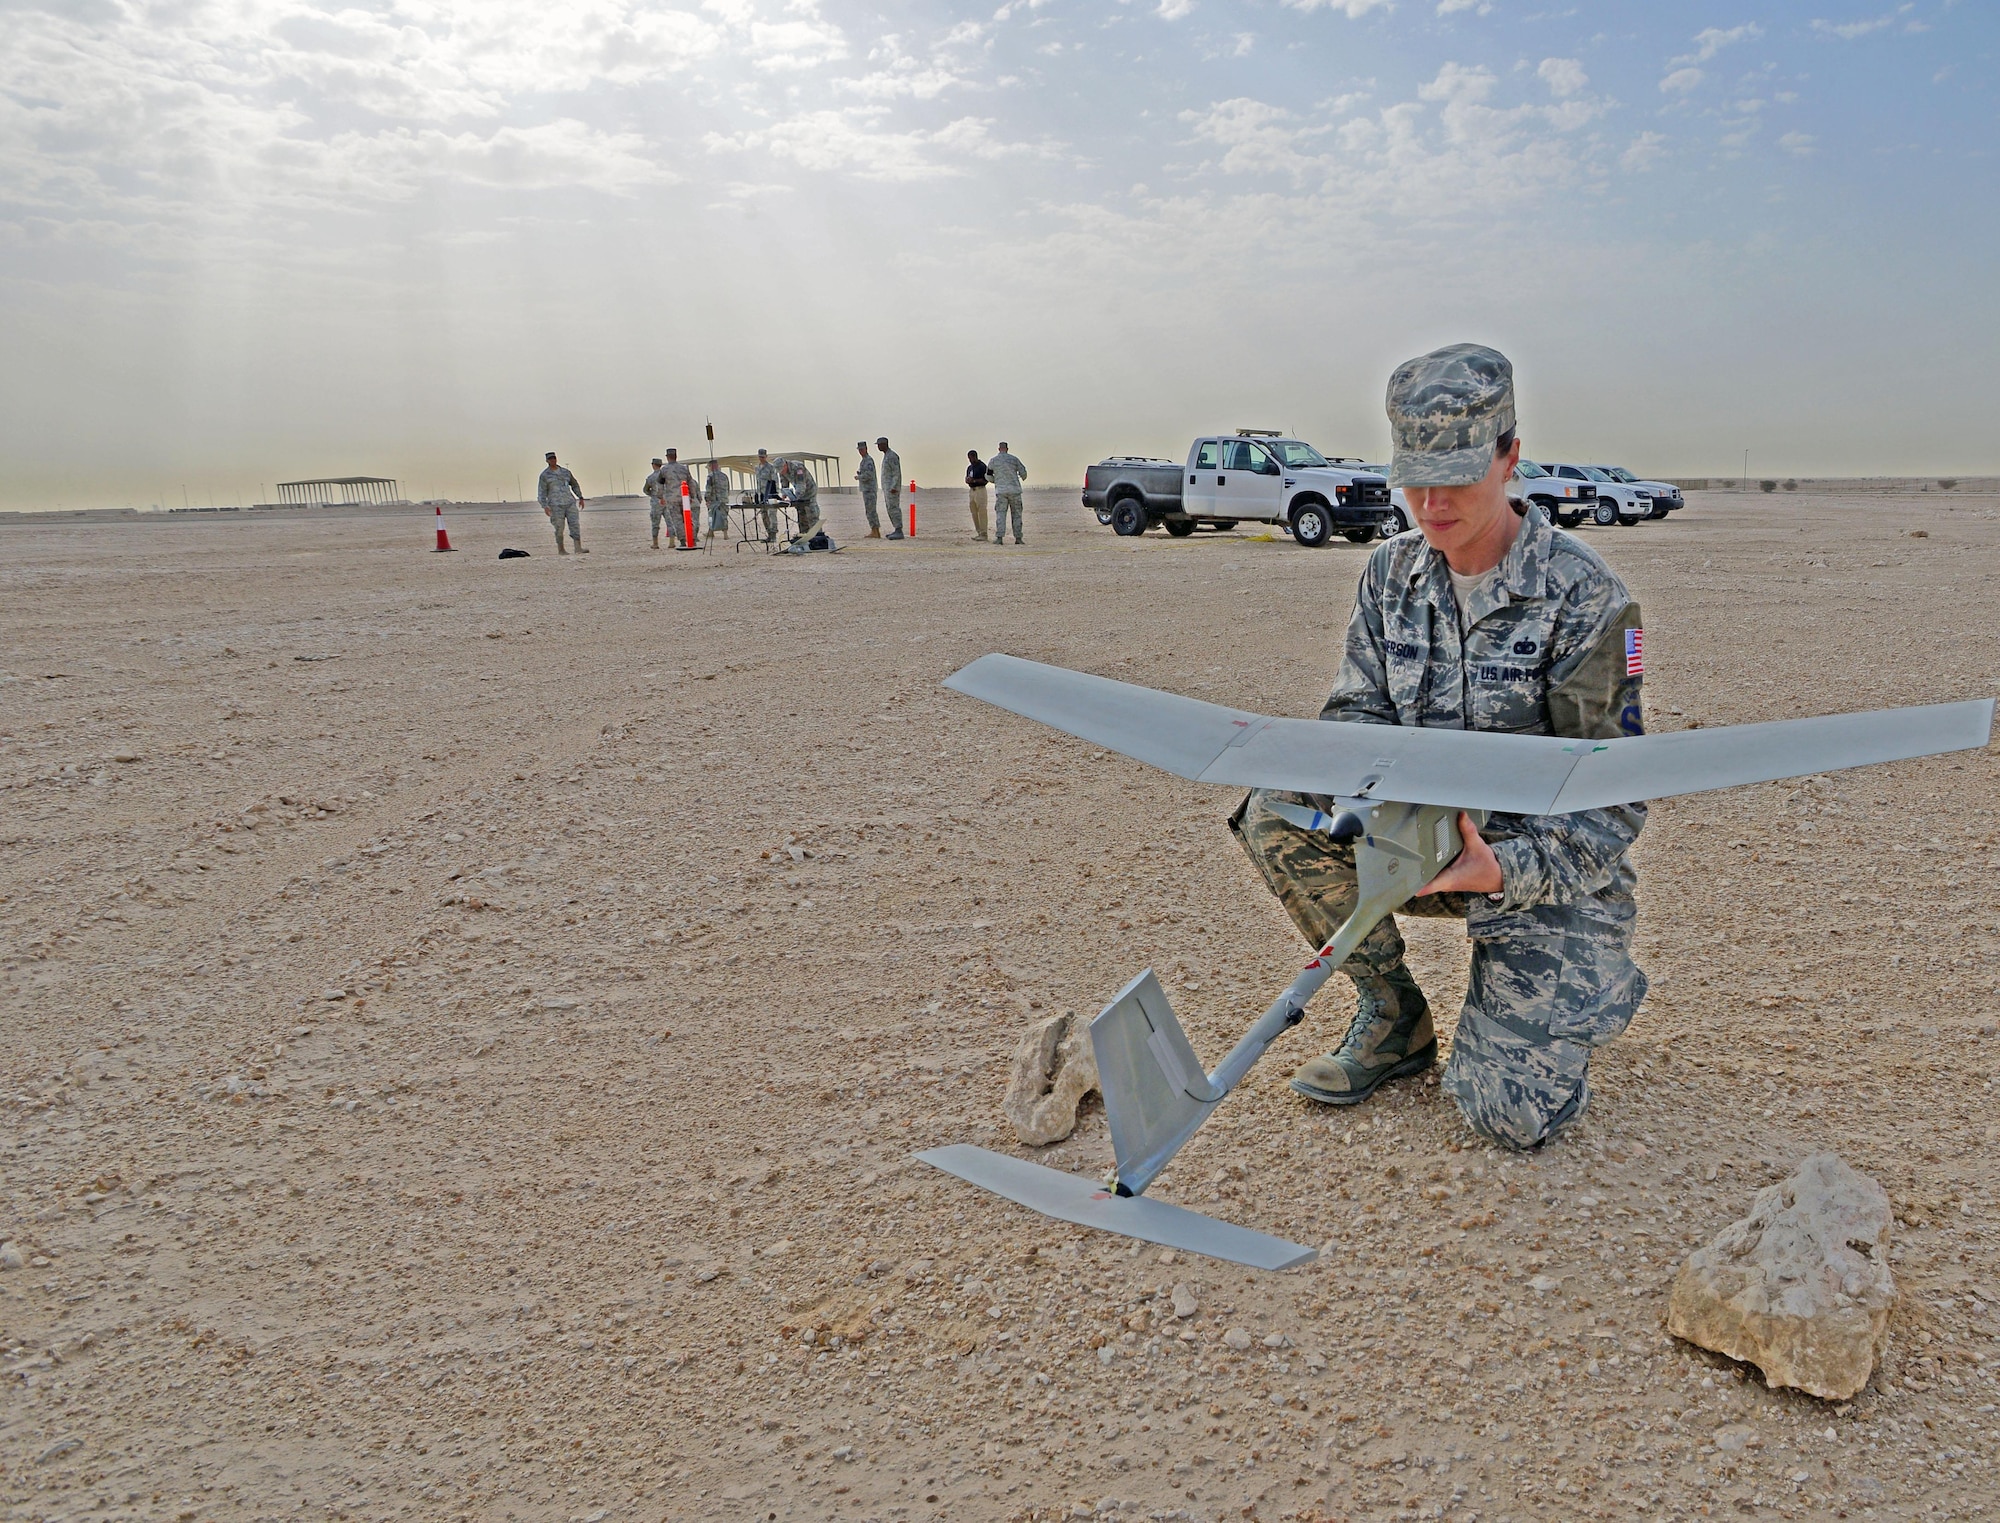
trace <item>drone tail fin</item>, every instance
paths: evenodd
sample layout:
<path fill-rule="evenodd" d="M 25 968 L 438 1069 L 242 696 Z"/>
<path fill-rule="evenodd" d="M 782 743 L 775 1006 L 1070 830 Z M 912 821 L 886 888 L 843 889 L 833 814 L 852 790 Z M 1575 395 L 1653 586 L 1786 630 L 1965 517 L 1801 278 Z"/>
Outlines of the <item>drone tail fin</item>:
<path fill-rule="evenodd" d="M 1118 1194 L 1141 1194 L 1225 1094 L 1211 1085 L 1154 973 L 1149 969 L 1133 980 L 1091 1023 L 1090 1032 L 1116 1160 Z"/>

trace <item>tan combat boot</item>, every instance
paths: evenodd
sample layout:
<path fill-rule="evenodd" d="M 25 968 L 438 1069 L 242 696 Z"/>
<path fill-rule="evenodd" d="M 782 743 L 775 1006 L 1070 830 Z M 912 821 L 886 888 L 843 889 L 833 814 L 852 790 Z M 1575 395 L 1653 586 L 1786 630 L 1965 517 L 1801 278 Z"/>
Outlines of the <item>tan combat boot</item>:
<path fill-rule="evenodd" d="M 1359 1005 L 1345 1040 L 1337 1051 L 1307 1062 L 1291 1077 L 1291 1089 L 1320 1103 L 1338 1106 L 1361 1104 L 1384 1082 L 1425 1072 L 1435 1063 L 1437 1046 L 1425 996 L 1403 965 L 1384 975 L 1351 975 L 1359 991 Z"/>

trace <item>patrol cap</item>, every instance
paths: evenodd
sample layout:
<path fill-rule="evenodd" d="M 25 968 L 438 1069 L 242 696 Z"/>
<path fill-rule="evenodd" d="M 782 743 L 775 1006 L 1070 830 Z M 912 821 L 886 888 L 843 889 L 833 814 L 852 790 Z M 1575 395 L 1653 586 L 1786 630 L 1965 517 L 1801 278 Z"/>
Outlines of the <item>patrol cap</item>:
<path fill-rule="evenodd" d="M 1386 406 L 1392 434 L 1393 453 L 1388 479 L 1393 487 L 1472 486 L 1484 478 L 1490 469 L 1498 440 L 1517 425 L 1511 363 L 1490 347 L 1456 343 L 1399 364 L 1388 382 Z"/>
<path fill-rule="evenodd" d="M 552 450 L 545 452 L 545 459 L 552 460 L 557 458 L 556 452 Z"/>
<path fill-rule="evenodd" d="M 662 457 L 653 457 L 651 463 L 655 466 L 659 466 L 664 463 Z"/>

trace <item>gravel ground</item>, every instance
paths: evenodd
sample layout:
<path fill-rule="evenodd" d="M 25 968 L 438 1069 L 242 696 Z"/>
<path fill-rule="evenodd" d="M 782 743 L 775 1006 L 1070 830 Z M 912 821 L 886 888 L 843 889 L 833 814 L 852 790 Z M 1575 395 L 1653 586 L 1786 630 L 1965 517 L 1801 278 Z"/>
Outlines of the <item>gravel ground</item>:
<path fill-rule="evenodd" d="M 1026 550 L 972 544 L 954 493 L 925 494 L 921 540 L 807 558 L 650 554 L 637 510 L 588 514 L 589 558 L 556 560 L 531 513 L 455 516 L 456 556 L 431 556 L 428 514 L 0 523 L 0 1160 L 0 1517 L 52 1518 L 916 1519 L 1187 1518 L 1970 1517 L 1994 1506 L 1997 1423 L 1995 752 L 1660 804 L 1641 841 L 1641 954 L 1655 991 L 1628 1035 L 1598 1055 L 1595 1106 L 1570 1140 L 1527 1159 L 1476 1144 L 1429 1082 L 1329 1115 L 1284 1089 L 1291 1064 L 1337 1041 L 1352 1003 L 1337 987 L 1187 1148 L 1157 1193 L 1324 1249 L 1307 1268 L 1263 1275 L 1051 1224 L 910 1161 L 917 1148 L 964 1139 L 1017 1151 L 997 1112 L 1012 1042 L 1043 1011 L 1095 1009 L 1150 963 L 1211 1059 L 1296 969 L 1300 944 L 1224 831 L 1234 796 L 1175 781 L 939 690 L 947 672 L 993 648 L 1276 712 L 1317 708 L 1364 553 L 1248 535 L 1118 541 L 1061 493 L 1031 493 Z M 1982 696 L 1999 687 L 2000 498 L 1702 495 L 1668 524 L 1587 531 L 1644 601 L 1655 728 Z M 1660 1326 L 1673 1266 L 1809 1151 L 1828 1146 L 1884 1182 L 1896 1205 L 1901 1306 L 1887 1363 L 1860 1399 L 1830 1407 L 1667 1339 Z M 1413 960 L 1442 1014 L 1463 995 L 1463 933 L 1412 922 Z M 1098 1172 L 1110 1151 L 1095 1107 L 1055 1162 Z"/>

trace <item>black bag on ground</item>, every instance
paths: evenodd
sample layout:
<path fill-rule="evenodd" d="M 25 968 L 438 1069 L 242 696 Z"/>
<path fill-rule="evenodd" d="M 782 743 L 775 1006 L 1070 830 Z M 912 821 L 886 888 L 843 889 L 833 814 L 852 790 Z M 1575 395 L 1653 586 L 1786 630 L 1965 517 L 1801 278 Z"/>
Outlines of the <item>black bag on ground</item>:
<path fill-rule="evenodd" d="M 510 547 L 501 549 L 497 559 L 529 558 L 529 552 L 515 548 Z"/>

